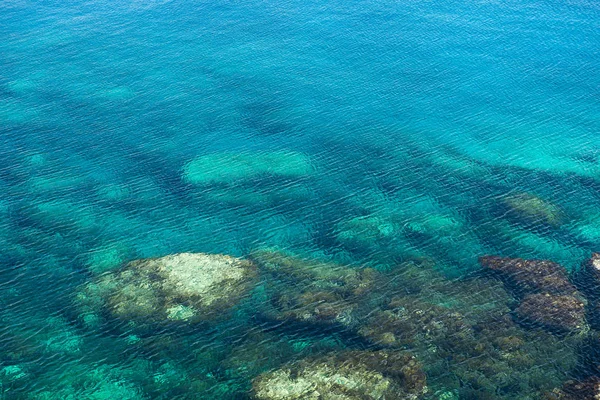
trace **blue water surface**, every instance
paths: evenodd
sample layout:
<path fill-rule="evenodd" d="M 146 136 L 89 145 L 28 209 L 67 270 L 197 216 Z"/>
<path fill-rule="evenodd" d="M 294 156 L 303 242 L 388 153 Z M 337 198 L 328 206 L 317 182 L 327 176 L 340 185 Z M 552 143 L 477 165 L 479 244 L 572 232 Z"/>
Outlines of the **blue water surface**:
<path fill-rule="evenodd" d="M 190 333 L 143 335 L 131 332 L 92 329 L 82 323 L 74 305 L 79 287 L 131 260 L 184 252 L 224 253 L 245 258 L 259 248 L 277 248 L 308 258 L 354 266 L 368 266 L 405 282 L 414 279 L 401 265 L 418 264 L 440 277 L 450 297 L 460 304 L 462 280 L 479 272 L 478 257 L 487 254 L 553 260 L 573 271 L 600 245 L 600 6 L 594 1 L 424 1 L 255 0 L 229 1 L 48 1 L 10 0 L 0 3 L 0 347 L 0 399 L 244 399 L 251 395 L 251 382 L 259 374 L 301 358 L 347 348 L 371 348 L 348 332 L 308 328 L 274 328 L 257 321 L 253 307 L 240 308 L 224 321 Z M 577 347 L 563 337 L 548 337 L 557 353 L 528 354 L 527 372 L 518 369 L 525 361 L 498 366 L 441 367 L 441 361 L 422 357 L 430 388 L 424 398 L 446 399 L 537 398 L 578 373 Z M 489 298 L 489 304 L 510 308 L 513 300 Z M 535 334 L 515 328 L 536 349 Z M 200 178 L 188 177 L 193 160 L 198 161 Z M 252 296 L 259 303 L 269 301 L 259 286 Z M 439 287 L 415 297 L 437 296 Z M 525 211 L 514 204 L 529 198 Z"/>

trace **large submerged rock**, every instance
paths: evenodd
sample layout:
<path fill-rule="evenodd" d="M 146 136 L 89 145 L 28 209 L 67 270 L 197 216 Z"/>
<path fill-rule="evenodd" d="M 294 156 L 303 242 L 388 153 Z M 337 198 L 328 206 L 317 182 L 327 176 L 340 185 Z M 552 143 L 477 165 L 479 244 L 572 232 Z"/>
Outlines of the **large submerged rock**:
<path fill-rule="evenodd" d="M 582 381 L 571 380 L 566 382 L 561 389 L 557 389 L 544 395 L 544 400 L 596 400 L 600 399 L 600 378 L 596 377 L 591 377 Z"/>
<path fill-rule="evenodd" d="M 260 375 L 252 383 L 252 398 L 259 400 L 298 400 L 302 399 L 339 400 L 371 400 L 416 399 L 427 391 L 425 375 L 419 362 L 411 355 L 406 353 L 381 351 L 376 352 L 355 351 L 338 354 L 334 354 L 310 360 L 304 360 L 286 365 L 280 369 Z"/>
<path fill-rule="evenodd" d="M 578 291 L 573 284 L 569 281 L 566 270 L 560 265 L 554 262 L 545 260 L 527 260 L 519 258 L 514 258 L 495 256 L 483 256 L 479 260 L 483 267 L 495 273 L 511 288 L 523 294 L 544 292 L 558 294 L 573 294 Z"/>
<path fill-rule="evenodd" d="M 585 305 L 579 298 L 569 295 L 554 295 L 545 293 L 543 294 L 531 294 L 524 298 L 516 310 L 517 317 L 524 323 L 534 325 L 541 326 L 551 331 L 562 333 L 575 332 L 583 332 L 587 330 L 587 325 L 585 317 Z"/>
<path fill-rule="evenodd" d="M 495 256 L 485 256 L 480 258 L 480 263 L 490 271 L 494 272 L 510 288 L 514 290 L 520 299 L 520 303 L 515 311 L 515 315 L 520 323 L 529 326 L 538 326 L 554 333 L 576 333 L 587 332 L 589 327 L 586 321 L 586 315 L 585 308 L 588 302 L 584 297 L 569 280 L 566 270 L 560 265 L 551 261 L 543 260 L 528 260 L 517 258 L 510 258 Z"/>
<path fill-rule="evenodd" d="M 509 196 L 503 199 L 503 204 L 506 209 L 508 217 L 515 220 L 521 221 L 527 224 L 541 224 L 553 226 L 560 226 L 565 220 L 565 216 L 561 209 L 555 205 L 539 197 L 529 193 L 521 193 Z"/>
<path fill-rule="evenodd" d="M 397 296 L 391 299 L 387 305 L 380 310 L 372 312 L 358 331 L 359 335 L 374 344 L 394 348 L 436 346 L 440 352 L 448 354 L 466 349 L 470 349 L 475 341 L 472 328 L 462 315 L 456 311 L 427 302 L 420 301 L 414 298 Z"/>
<path fill-rule="evenodd" d="M 262 270 L 270 273 L 283 280 L 306 283 L 314 289 L 333 290 L 347 297 L 365 294 L 372 288 L 378 275 L 377 271 L 371 268 L 353 267 L 332 262 L 303 258 L 296 255 L 273 248 L 259 249 L 251 254 L 251 258 Z"/>
<path fill-rule="evenodd" d="M 181 253 L 158 258 L 136 260 L 129 263 L 119 270 L 105 274 L 84 286 L 78 295 L 78 300 L 84 311 L 83 320 L 91 324 L 102 314 L 107 314 L 117 319 L 139 325 L 176 321 L 195 323 L 216 318 L 239 302 L 248 292 L 256 275 L 256 269 L 253 262 L 225 255 L 197 253 Z"/>
<path fill-rule="evenodd" d="M 577 281 L 579 285 L 585 293 L 594 297 L 600 297 L 600 253 L 593 253 L 591 257 L 583 263 L 582 267 L 577 277 Z"/>
<path fill-rule="evenodd" d="M 600 253 L 593 253 L 591 257 L 584 262 L 581 269 L 576 272 L 575 279 L 576 283 L 581 290 L 589 298 L 588 311 L 588 318 L 592 327 L 596 329 L 600 328 Z"/>
<path fill-rule="evenodd" d="M 253 253 L 251 258 L 265 274 L 269 275 L 268 283 L 269 303 L 271 308 L 263 311 L 263 315 L 270 319 L 281 321 L 293 321 L 297 322 L 324 325 L 338 325 L 344 327 L 350 327 L 354 325 L 358 318 L 357 314 L 360 304 L 364 297 L 375 285 L 378 274 L 375 270 L 368 268 L 352 267 L 329 262 L 303 258 L 274 249 L 263 249 Z"/>
<path fill-rule="evenodd" d="M 186 165 L 183 170 L 183 180 L 188 183 L 199 185 L 217 184 L 228 185 L 263 176 L 290 178 L 297 178 L 311 175 L 314 170 L 309 157 L 305 154 L 291 151 L 273 151 L 271 152 L 253 152 L 237 153 L 231 152 L 215 153 L 197 157 Z"/>

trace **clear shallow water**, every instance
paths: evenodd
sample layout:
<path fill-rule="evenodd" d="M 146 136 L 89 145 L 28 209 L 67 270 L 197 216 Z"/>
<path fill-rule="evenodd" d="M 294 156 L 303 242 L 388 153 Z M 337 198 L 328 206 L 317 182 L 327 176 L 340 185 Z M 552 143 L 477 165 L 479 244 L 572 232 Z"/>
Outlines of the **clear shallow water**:
<path fill-rule="evenodd" d="M 423 285 L 405 263 L 423 263 L 441 277 L 440 285 L 415 292 L 415 299 L 458 307 L 466 316 L 486 305 L 497 310 L 512 307 L 510 295 L 480 299 L 455 280 L 478 270 L 477 258 L 484 254 L 551 259 L 572 270 L 600 246 L 600 130 L 599 7 L 593 2 L 526 1 L 514 2 L 220 2 L 46 2 L 12 1 L 0 4 L 0 237 L 1 269 L 2 398 L 245 398 L 254 376 L 291 361 L 333 350 L 370 347 L 348 332 L 317 327 L 273 327 L 255 315 L 256 305 L 270 301 L 260 287 L 224 322 L 189 333 L 140 336 L 85 327 L 74 305 L 78 287 L 129 260 L 183 252 L 205 252 L 246 256 L 258 248 L 278 247 L 310 259 L 371 266 L 405 285 Z M 540 365 L 557 364 L 563 351 L 576 360 L 574 344 L 514 326 L 532 349 L 551 340 L 556 352 L 534 357 L 528 372 L 543 371 L 546 378 L 528 378 L 521 388 L 504 383 L 500 377 L 526 373 L 511 364 L 473 379 L 456 365 L 443 372 L 438 359 L 423 357 L 432 399 L 446 393 L 463 398 L 534 398 L 542 391 L 558 386 L 578 368 L 578 361 L 545 369 Z M 234 168 L 232 153 L 248 162 L 276 155 L 299 157 L 297 171 L 277 173 L 277 165 Z M 516 211 L 510 199 L 536 198 L 534 214 Z M 205 181 L 186 180 L 186 168 L 199 159 Z"/>

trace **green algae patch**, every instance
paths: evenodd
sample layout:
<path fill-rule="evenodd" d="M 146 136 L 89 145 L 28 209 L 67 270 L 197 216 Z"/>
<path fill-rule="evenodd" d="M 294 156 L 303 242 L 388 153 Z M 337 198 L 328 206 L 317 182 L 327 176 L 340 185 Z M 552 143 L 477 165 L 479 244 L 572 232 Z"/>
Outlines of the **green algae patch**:
<path fill-rule="evenodd" d="M 566 218 L 564 212 L 557 206 L 548 201 L 529 193 L 520 193 L 503 199 L 503 203 L 507 210 L 508 215 L 511 219 L 520 220 L 528 224 L 544 224 L 552 226 L 559 226 L 563 224 Z"/>
<path fill-rule="evenodd" d="M 276 151 L 272 152 L 238 153 L 229 152 L 210 154 L 196 158 L 185 166 L 183 172 L 183 181 L 196 185 L 219 184 L 230 184 L 263 176 L 273 176 L 287 178 L 300 178 L 313 174 L 314 168 L 309 157 L 302 153 L 290 151 Z"/>
<path fill-rule="evenodd" d="M 104 364 L 97 366 L 90 364 L 79 363 L 69 367 L 68 373 L 63 374 L 57 379 L 53 379 L 43 376 L 42 379 L 48 379 L 42 391 L 34 391 L 27 399 L 36 400 L 82 399 L 97 400 L 109 400 L 113 399 L 128 400 L 142 400 L 148 398 L 140 387 L 130 380 L 126 378 L 127 372 L 113 366 Z"/>
<path fill-rule="evenodd" d="M 88 257 L 86 265 L 89 271 L 95 274 L 99 274 L 116 269 L 124 264 L 132 251 L 128 246 L 120 243 L 115 243 L 93 250 Z"/>

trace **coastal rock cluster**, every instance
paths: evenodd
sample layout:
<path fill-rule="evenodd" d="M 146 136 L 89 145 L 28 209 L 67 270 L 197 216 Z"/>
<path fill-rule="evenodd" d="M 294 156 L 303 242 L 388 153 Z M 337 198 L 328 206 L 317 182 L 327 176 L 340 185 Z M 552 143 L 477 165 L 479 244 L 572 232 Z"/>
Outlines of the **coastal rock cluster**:
<path fill-rule="evenodd" d="M 597 330 L 600 288 L 600 254 L 594 254 L 572 275 L 553 261 L 487 256 L 479 258 L 483 270 L 471 276 L 452 280 L 437 272 L 430 261 L 399 262 L 394 269 L 383 270 L 265 246 L 250 252 L 246 258 L 206 253 L 181 253 L 126 262 L 106 272 L 95 274 L 77 290 L 74 303 L 81 330 L 101 331 L 124 338 L 119 353 L 138 352 L 151 354 L 162 362 L 139 365 L 137 375 L 125 370 L 103 371 L 82 374 L 77 384 L 86 389 L 91 385 L 109 393 L 123 393 L 123 398 L 144 398 L 143 392 L 162 392 L 182 396 L 216 389 L 222 398 L 250 398 L 258 400 L 302 399 L 487 399 L 542 398 L 546 400 L 594 399 L 600 392 L 600 335 Z M 48 319 L 47 337 L 22 335 L 6 336 L 4 342 L 7 366 L 0 373 L 4 387 L 16 387 L 35 376 L 35 368 L 23 361 L 33 362 L 50 350 L 68 356 L 81 356 L 87 339 L 63 319 Z M 195 376 L 169 360 L 175 355 L 185 353 L 202 367 Z M 148 373 L 155 377 L 151 386 L 120 382 L 144 382 Z M 65 387 L 59 390 L 65 394 L 76 389 Z"/>
<path fill-rule="evenodd" d="M 495 274 L 506 283 L 507 287 L 515 292 L 521 302 L 515 311 L 518 318 L 521 322 L 531 324 L 538 324 L 552 331 L 566 332 L 581 331 L 587 330 L 585 306 L 587 302 L 583 296 L 569 280 L 565 268 L 551 261 L 514 259 L 494 256 L 480 257 L 480 262 L 484 268 Z"/>

